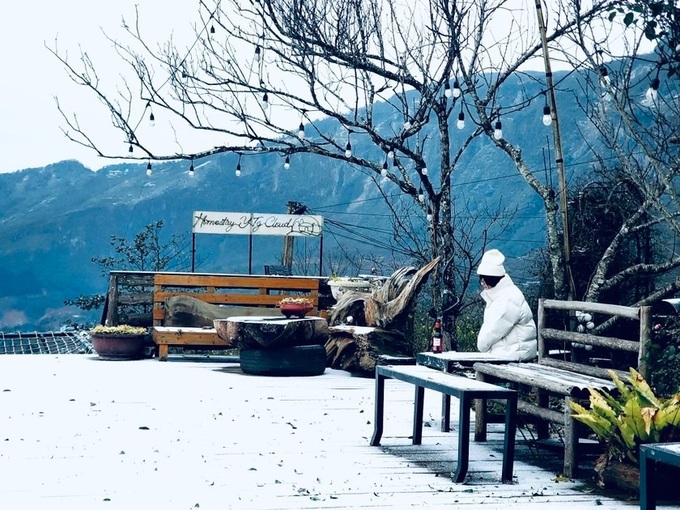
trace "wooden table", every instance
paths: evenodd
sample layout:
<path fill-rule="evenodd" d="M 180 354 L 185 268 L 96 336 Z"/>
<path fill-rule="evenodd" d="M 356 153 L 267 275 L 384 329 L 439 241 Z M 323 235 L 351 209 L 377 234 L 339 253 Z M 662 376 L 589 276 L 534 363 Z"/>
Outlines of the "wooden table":
<path fill-rule="evenodd" d="M 462 376 L 438 372 L 422 366 L 378 366 L 376 368 L 375 381 L 375 408 L 374 431 L 370 445 L 375 446 L 379 445 L 383 430 L 384 412 L 385 379 L 390 378 L 399 380 L 415 385 L 415 392 L 413 426 L 413 445 L 422 444 L 422 435 L 424 390 L 429 389 L 459 398 L 458 460 L 453 479 L 457 483 L 463 482 L 467 473 L 469 458 L 470 408 L 473 399 L 499 399 L 506 400 L 504 448 L 502 471 L 502 481 L 508 483 L 512 482 L 516 427 L 517 391 L 482 382 Z"/>
<path fill-rule="evenodd" d="M 421 352 L 416 355 L 416 362 L 421 365 L 451 373 L 461 372 L 460 367 L 469 368 L 477 362 L 502 363 L 517 361 L 514 357 L 493 355 L 489 353 L 446 351 L 441 353 Z M 442 408 L 441 431 L 446 432 L 450 431 L 450 395 L 442 394 Z"/>
<path fill-rule="evenodd" d="M 648 444 L 640 445 L 640 506 L 641 510 L 654 510 L 656 506 L 657 495 L 654 480 L 654 476 L 652 471 L 656 463 L 661 463 L 670 465 L 680 467 L 680 443 L 660 443 L 656 444 Z"/>

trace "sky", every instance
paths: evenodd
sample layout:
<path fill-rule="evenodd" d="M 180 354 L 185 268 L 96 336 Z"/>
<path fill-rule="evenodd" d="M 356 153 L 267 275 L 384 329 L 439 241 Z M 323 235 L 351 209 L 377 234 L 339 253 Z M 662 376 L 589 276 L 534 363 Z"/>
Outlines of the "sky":
<path fill-rule="evenodd" d="M 64 160 L 74 159 L 95 170 L 115 161 L 97 157 L 95 153 L 67 139 L 64 133 L 65 122 L 56 108 L 55 95 L 66 112 L 77 112 L 80 122 L 120 135 L 111 129 L 109 119 L 91 94 L 70 80 L 63 66 L 46 47 L 59 48 L 60 53 L 68 52 L 71 61 L 78 59 L 81 48 L 91 54 L 98 71 L 103 74 L 110 73 L 115 79 L 116 68 L 103 66 L 101 62 L 116 62 L 119 58 L 113 51 L 103 32 L 115 38 L 122 33 L 121 18 L 132 21 L 135 15 L 135 5 L 138 5 L 143 30 L 148 42 L 163 42 L 172 37 L 181 39 L 184 33 L 193 37 L 191 24 L 197 17 L 197 6 L 195 2 L 173 2 L 170 9 L 166 0 L 127 0 L 105 1 L 81 0 L 33 0 L 32 2 L 4 1 L 0 7 L 0 44 L 2 59 L 2 76 L 0 86 L 0 173 L 44 166 Z M 531 23 L 533 3 L 526 0 L 513 0 L 523 5 L 519 9 L 526 10 Z M 112 143 L 125 143 L 125 140 L 108 140 Z"/>
<path fill-rule="evenodd" d="M 98 104 L 69 78 L 62 65 L 44 46 L 55 47 L 55 42 L 74 59 L 78 56 L 80 47 L 97 55 L 107 56 L 110 47 L 101 30 L 113 35 L 121 32 L 121 15 L 132 21 L 138 3 L 142 19 L 147 20 L 159 38 L 167 38 L 175 25 L 186 25 L 187 19 L 194 19 L 197 9 L 196 2 L 174 2 L 169 10 L 167 0 L 127 0 L 105 1 L 81 0 L 34 0 L 30 2 L 3 1 L 0 7 L 0 45 L 2 57 L 2 75 L 0 85 L 0 172 L 12 172 L 21 169 L 39 167 L 69 159 L 76 159 L 92 169 L 98 169 L 113 162 L 98 157 L 92 152 L 68 140 L 63 133 L 64 121 L 57 110 L 54 96 L 58 96 L 61 104 L 83 116 Z M 109 119 L 104 115 L 97 117 L 105 122 Z"/>

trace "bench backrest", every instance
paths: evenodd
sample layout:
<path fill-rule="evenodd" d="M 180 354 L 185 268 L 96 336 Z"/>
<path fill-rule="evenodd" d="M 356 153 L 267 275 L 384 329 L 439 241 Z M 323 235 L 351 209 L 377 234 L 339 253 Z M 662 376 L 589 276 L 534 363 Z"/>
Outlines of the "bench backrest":
<path fill-rule="evenodd" d="M 319 283 L 318 279 L 293 276 L 227 275 L 215 275 L 191 273 L 159 273 L 154 275 L 153 308 L 153 322 L 156 327 L 162 325 L 166 315 L 165 303 L 167 298 L 178 296 L 189 296 L 211 304 L 234 306 L 264 307 L 275 308 L 282 299 L 288 297 L 305 297 L 310 299 L 315 307 L 310 313 L 314 314 L 318 313 Z"/>
<path fill-rule="evenodd" d="M 643 376 L 647 377 L 647 354 L 651 337 L 651 306 L 631 307 L 609 304 L 541 299 L 539 303 L 537 320 L 538 334 L 538 359 L 539 363 L 593 376 L 609 379 L 609 368 L 626 373 L 629 366 L 636 368 Z M 591 314 L 594 330 L 605 321 L 616 322 L 616 331 L 628 331 L 627 339 L 596 335 L 582 322 L 584 332 L 573 331 L 575 325 L 579 324 L 576 319 L 576 311 Z"/>

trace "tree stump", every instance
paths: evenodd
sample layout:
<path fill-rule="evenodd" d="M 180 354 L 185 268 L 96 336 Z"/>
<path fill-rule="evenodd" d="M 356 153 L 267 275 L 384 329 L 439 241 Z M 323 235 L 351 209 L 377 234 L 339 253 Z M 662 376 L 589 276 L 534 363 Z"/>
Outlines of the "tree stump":
<path fill-rule="evenodd" d="M 341 325 L 330 327 L 330 338 L 326 344 L 326 352 L 328 364 L 331 368 L 343 370 L 360 375 L 372 377 L 380 355 L 387 354 L 398 356 L 407 355 L 412 355 L 410 343 L 403 334 L 397 331 L 371 327 Z"/>
<path fill-rule="evenodd" d="M 323 345 L 327 342 L 329 335 L 329 328 L 325 319 L 318 317 L 309 317 L 298 319 L 279 317 L 256 317 L 243 316 L 215 320 L 214 325 L 218 336 L 233 346 L 242 349 L 257 349 L 278 348 L 305 345 Z"/>

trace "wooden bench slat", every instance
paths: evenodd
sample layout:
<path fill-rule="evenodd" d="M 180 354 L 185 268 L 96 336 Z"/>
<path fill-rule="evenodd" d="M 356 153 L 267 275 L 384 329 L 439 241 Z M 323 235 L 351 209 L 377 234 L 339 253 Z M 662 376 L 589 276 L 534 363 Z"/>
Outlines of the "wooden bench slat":
<path fill-rule="evenodd" d="M 570 342 L 603 347 L 611 349 L 620 350 L 631 352 L 638 352 L 641 344 L 637 341 L 626 340 L 613 337 L 603 337 L 590 334 L 566 331 L 549 328 L 545 328 L 541 330 L 542 337 L 546 340 L 554 340 Z"/>

